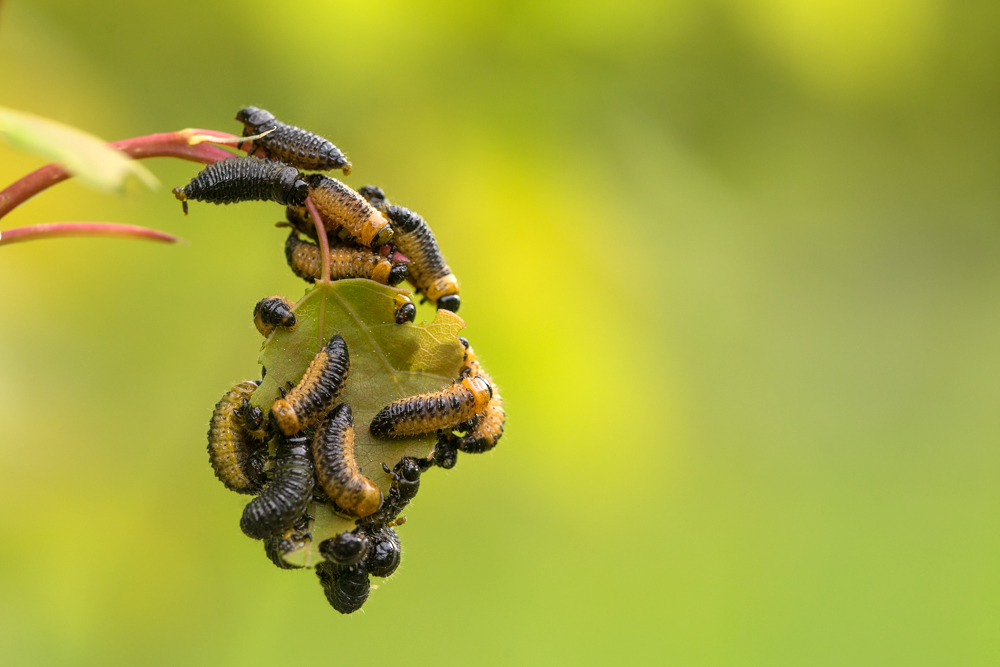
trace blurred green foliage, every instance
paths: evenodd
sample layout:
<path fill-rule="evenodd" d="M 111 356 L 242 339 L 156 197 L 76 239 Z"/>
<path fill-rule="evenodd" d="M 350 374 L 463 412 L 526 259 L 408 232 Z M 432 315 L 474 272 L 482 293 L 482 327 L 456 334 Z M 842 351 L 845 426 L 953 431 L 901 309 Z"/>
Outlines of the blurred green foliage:
<path fill-rule="evenodd" d="M 572 2 L 175 2 L 8 0 L 0 13 L 0 104 L 53 118 L 110 139 L 195 126 L 236 131 L 235 110 L 252 103 L 331 138 L 354 162 L 351 185 L 374 183 L 430 221 L 461 284 L 467 335 L 503 391 L 510 421 L 495 453 L 462 457 L 454 471 L 430 471 L 402 529 L 404 564 L 354 617 L 330 611 L 311 573 L 277 571 L 237 528 L 243 499 L 224 491 L 210 472 L 203 443 L 212 405 L 233 382 L 254 377 L 260 340 L 250 321 L 256 299 L 303 289 L 284 265 L 275 206 L 194 207 L 186 219 L 167 190 L 108 197 L 70 181 L 5 217 L 2 227 L 63 220 L 112 220 L 162 228 L 192 241 L 186 248 L 97 239 L 45 241 L 3 248 L 0 264 L 0 650 L 8 664 L 228 664 L 376 660 L 414 664 L 994 664 L 1000 657 L 998 382 L 1000 375 L 1000 190 L 1000 4 L 983 0 L 752 0 Z M 41 161 L 0 146 L 0 182 L 9 183 Z M 166 186 L 184 184 L 197 170 L 193 164 L 161 160 L 147 163 Z"/>

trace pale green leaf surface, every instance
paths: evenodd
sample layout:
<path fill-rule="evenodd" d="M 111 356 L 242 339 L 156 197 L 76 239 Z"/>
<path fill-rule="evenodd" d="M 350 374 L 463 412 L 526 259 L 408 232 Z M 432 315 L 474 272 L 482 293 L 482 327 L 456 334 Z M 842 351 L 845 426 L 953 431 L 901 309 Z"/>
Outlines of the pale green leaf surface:
<path fill-rule="evenodd" d="M 101 190 L 116 190 L 122 188 L 127 177 L 131 175 L 137 177 L 150 188 L 158 187 L 158 182 L 154 175 L 138 161 L 132 159 L 124 153 L 107 145 L 102 139 L 78 129 L 52 120 L 0 106 L 0 135 L 11 144 L 62 164 L 69 172 L 86 184 Z"/>
<path fill-rule="evenodd" d="M 293 308 L 299 325 L 292 331 L 280 329 L 265 341 L 259 361 L 267 371 L 262 383 L 252 396 L 251 403 L 267 413 L 278 396 L 278 389 L 288 382 L 297 383 L 319 349 L 336 333 L 345 339 L 350 358 L 350 372 L 341 400 L 351 405 L 355 423 L 355 453 L 362 472 L 387 494 L 392 480 L 382 469 L 383 462 L 391 469 L 403 456 L 426 457 L 434 449 L 435 435 L 398 440 L 374 439 L 368 429 L 371 419 L 385 405 L 404 397 L 444 389 L 458 376 L 465 350 L 456 337 L 465 324 L 461 318 L 447 310 L 438 310 L 434 322 L 397 325 L 394 318 L 394 298 L 396 294 L 410 292 L 365 280 L 341 280 L 326 286 L 320 285 L 310 289 Z M 291 564 L 310 566 L 322 560 L 316 547 L 325 539 L 354 528 L 354 520 L 337 516 L 324 506 L 313 504 L 310 512 L 315 518 L 312 544 L 284 557 Z"/>

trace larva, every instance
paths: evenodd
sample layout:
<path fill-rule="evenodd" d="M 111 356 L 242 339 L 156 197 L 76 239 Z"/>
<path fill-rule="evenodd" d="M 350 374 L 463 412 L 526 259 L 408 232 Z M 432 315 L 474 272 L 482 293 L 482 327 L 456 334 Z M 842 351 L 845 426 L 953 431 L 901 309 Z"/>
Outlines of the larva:
<path fill-rule="evenodd" d="M 369 425 L 372 436 L 384 438 L 399 438 L 435 432 L 440 429 L 452 429 L 484 411 L 491 397 L 491 385 L 480 376 L 463 378 L 442 391 L 408 397 L 394 402 L 379 411 Z"/>
<path fill-rule="evenodd" d="M 364 530 L 358 528 L 351 532 L 341 533 L 320 543 L 319 549 L 324 558 L 338 565 L 354 565 L 360 563 L 367 556 L 369 549 L 369 541 Z"/>
<path fill-rule="evenodd" d="M 396 324 L 403 324 L 407 322 L 414 322 L 416 314 L 416 309 L 410 298 L 403 294 L 398 294 L 394 297 L 395 319 Z"/>
<path fill-rule="evenodd" d="M 387 577 L 394 573 L 400 563 L 401 555 L 401 548 L 398 536 L 391 527 L 385 527 L 370 536 L 371 544 L 365 564 L 365 568 L 369 574 L 382 578 Z"/>
<path fill-rule="evenodd" d="M 457 280 L 444 260 L 432 231 L 424 219 L 413 211 L 390 203 L 381 188 L 369 185 L 361 188 L 358 192 L 390 220 L 394 231 L 393 241 L 397 249 L 410 260 L 409 280 L 422 295 L 436 303 L 437 308 L 456 312 L 460 306 L 459 287 Z"/>
<path fill-rule="evenodd" d="M 332 280 L 352 278 L 366 278 L 382 284 L 397 285 L 406 277 L 408 270 L 406 262 L 394 263 L 385 257 L 370 250 L 362 248 L 336 247 L 330 249 L 330 276 Z M 300 240 L 293 230 L 286 241 L 285 248 L 286 259 L 294 274 L 310 283 L 320 279 L 322 274 L 322 258 L 320 249 L 316 244 Z"/>
<path fill-rule="evenodd" d="M 339 181 L 321 174 L 313 174 L 306 176 L 309 185 L 309 193 L 324 221 L 341 226 L 361 245 L 376 249 L 388 243 L 393 237 L 393 229 L 386 218 L 355 191 Z"/>
<path fill-rule="evenodd" d="M 284 124 L 268 111 L 254 107 L 246 107 L 237 112 L 236 119 L 244 124 L 244 136 L 253 136 L 271 130 L 268 134 L 252 141 L 250 154 L 260 150 L 266 158 L 273 159 L 304 170 L 325 170 L 341 169 L 346 176 L 351 170 L 351 164 L 334 144 L 322 137 L 295 126 Z"/>
<path fill-rule="evenodd" d="M 293 304 L 286 298 L 282 296 L 273 296 L 260 300 L 254 307 L 254 324 L 261 335 L 267 337 L 279 327 L 287 328 L 290 332 L 297 327 L 297 321 L 292 311 Z"/>
<path fill-rule="evenodd" d="M 354 449 L 355 439 L 352 411 L 348 404 L 340 403 L 330 411 L 317 428 L 312 443 L 313 459 L 315 463 L 317 480 L 330 499 L 346 511 L 361 517 L 369 516 L 377 510 L 382 502 L 382 495 L 377 485 L 362 474 L 356 461 Z"/>
<path fill-rule="evenodd" d="M 349 356 L 346 344 L 340 335 L 334 335 L 313 359 L 301 380 L 286 394 L 272 404 L 271 415 L 280 430 L 286 435 L 292 435 L 310 426 L 323 416 L 343 390 L 349 369 Z"/>
<path fill-rule="evenodd" d="M 279 437 L 273 477 L 270 482 L 257 497 L 250 501 L 244 510 L 240 524 L 241 528 L 246 535 L 254 539 L 263 539 L 281 535 L 304 514 L 312 493 L 314 471 L 309 455 L 309 440 L 304 434 L 291 437 Z"/>
<path fill-rule="evenodd" d="M 211 464 L 216 476 L 230 490 L 245 494 L 252 494 L 258 491 L 263 482 L 262 462 L 257 454 L 262 450 L 266 451 L 266 444 L 253 439 L 245 429 L 241 409 L 244 403 L 258 386 L 255 382 L 247 381 L 236 385 L 224 395 L 216 405 L 211 419 L 208 434 L 208 452 Z"/>
<path fill-rule="evenodd" d="M 465 338 L 459 337 L 460 342 L 466 347 L 462 374 L 468 376 L 480 376 L 490 384 L 491 390 L 491 398 L 484 413 L 476 421 L 474 425 L 463 438 L 453 437 L 454 445 L 463 452 L 472 453 L 481 453 L 492 449 L 503 434 L 505 419 L 505 415 L 502 398 L 491 378 L 481 366 L 473 349 Z"/>
<path fill-rule="evenodd" d="M 188 200 L 204 201 L 219 204 L 227 204 L 250 200 L 272 201 L 282 204 L 302 205 L 308 195 L 308 184 L 301 178 L 298 170 L 278 162 L 251 157 L 237 157 L 219 161 L 205 167 L 187 186 L 175 188 L 173 192 L 176 198 L 182 202 L 184 213 L 188 214 Z"/>
<path fill-rule="evenodd" d="M 341 566 L 329 561 L 323 561 L 317 565 L 315 569 L 328 601 L 335 610 L 344 614 L 349 614 L 361 608 L 368 597 L 370 590 L 369 575 L 361 565 L 349 566 Z"/>

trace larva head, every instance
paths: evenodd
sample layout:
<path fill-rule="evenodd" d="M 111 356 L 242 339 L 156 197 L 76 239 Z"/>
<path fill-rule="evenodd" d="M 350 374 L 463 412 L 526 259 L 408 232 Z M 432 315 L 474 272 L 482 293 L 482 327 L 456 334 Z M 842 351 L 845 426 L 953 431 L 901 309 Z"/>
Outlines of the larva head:
<path fill-rule="evenodd" d="M 453 295 L 448 295 L 440 298 L 437 302 L 437 308 L 455 312 L 459 309 L 461 301 L 459 295 L 455 294 Z"/>
<path fill-rule="evenodd" d="M 279 399 L 272 405 L 271 412 L 271 418 L 278 429 L 287 436 L 293 435 L 301 430 L 301 426 L 297 415 L 291 405 L 284 399 Z"/>
<path fill-rule="evenodd" d="M 396 324 L 403 324 L 407 322 L 413 322 L 416 314 L 416 309 L 410 298 L 403 294 L 397 294 L 394 298 L 395 318 Z"/>
<path fill-rule="evenodd" d="M 273 184 L 272 196 L 276 202 L 294 206 L 303 206 L 309 193 L 309 186 L 307 182 L 300 178 L 300 171 L 292 167 L 285 167 L 280 170 L 278 177 Z"/>
<path fill-rule="evenodd" d="M 384 226 L 378 231 L 370 244 L 370 247 L 377 252 L 379 248 L 389 243 L 393 236 L 393 228 L 386 222 Z"/>
<path fill-rule="evenodd" d="M 391 286 L 395 286 L 401 283 L 407 276 L 409 271 L 407 263 L 400 262 L 400 263 L 393 264 L 388 276 L 387 284 Z"/>
<path fill-rule="evenodd" d="M 267 125 L 272 124 L 275 120 L 275 116 L 268 111 L 251 106 L 239 110 L 236 116 L 236 120 L 242 122 L 246 128 L 252 130 L 254 134 L 258 134 L 258 129 L 263 125 Z"/>
<path fill-rule="evenodd" d="M 369 574 L 379 577 L 389 577 L 397 568 L 400 561 L 400 543 L 397 534 L 390 528 L 386 528 L 373 536 L 373 544 L 366 561 L 366 568 Z"/>
<path fill-rule="evenodd" d="M 323 557 L 339 565 L 354 565 L 360 562 L 367 556 L 369 549 L 369 540 L 363 531 L 341 533 L 320 543 L 319 549 Z"/>

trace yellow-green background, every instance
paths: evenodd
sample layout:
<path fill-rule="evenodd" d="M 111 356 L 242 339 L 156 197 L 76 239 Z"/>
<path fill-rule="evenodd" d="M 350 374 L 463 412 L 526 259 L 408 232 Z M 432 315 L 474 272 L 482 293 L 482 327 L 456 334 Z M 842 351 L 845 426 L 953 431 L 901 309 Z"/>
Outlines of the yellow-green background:
<path fill-rule="evenodd" d="M 277 205 L 194 206 L 186 219 L 168 191 L 197 172 L 193 163 L 149 161 L 165 186 L 156 193 L 133 188 L 122 198 L 61 184 L 2 220 L 1 228 L 46 221 L 103 220 L 143 224 L 181 234 L 191 245 L 171 247 L 117 240 L 57 240 L 0 248 L 0 660 L 5 664 L 449 664 L 908 665 L 997 664 L 1000 638 L 1000 5 L 991 0 L 771 0 L 514 2 L 178 2 L 7 0 L 0 9 L 0 104 L 55 118 L 111 139 L 194 126 L 236 131 L 236 109 L 252 103 L 333 139 L 355 162 L 349 184 L 376 183 L 429 220 L 461 284 L 467 333 L 503 390 L 509 415 L 507 433 L 496 451 L 429 474 L 402 530 L 404 563 L 354 617 L 331 611 L 312 572 L 279 572 L 237 527 L 244 498 L 226 492 L 208 469 L 204 436 L 213 403 L 233 382 L 258 376 L 251 308 L 260 297 L 304 289 L 284 265 Z M 38 159 L 0 146 L 2 184 L 41 164 Z"/>

